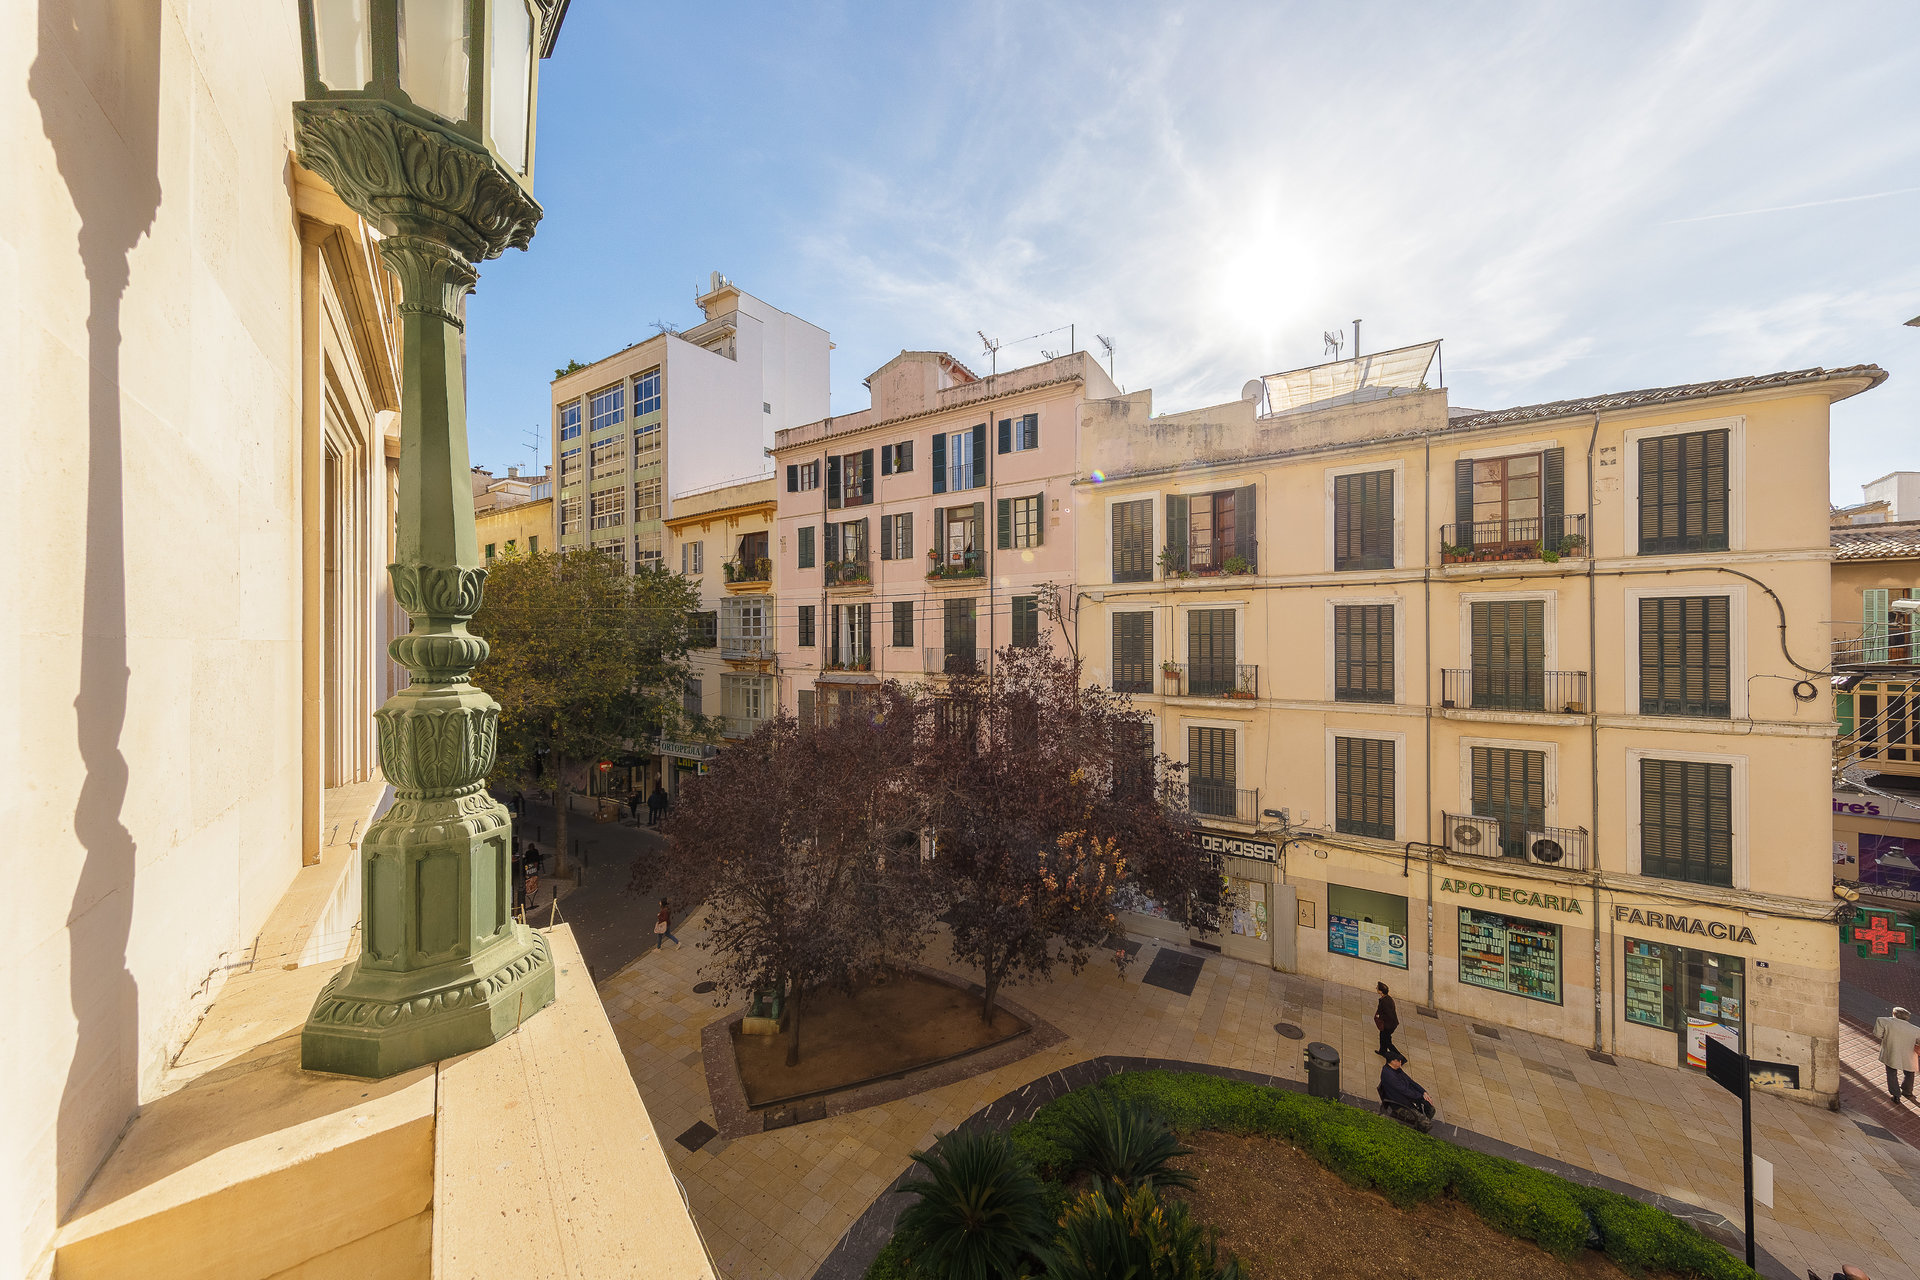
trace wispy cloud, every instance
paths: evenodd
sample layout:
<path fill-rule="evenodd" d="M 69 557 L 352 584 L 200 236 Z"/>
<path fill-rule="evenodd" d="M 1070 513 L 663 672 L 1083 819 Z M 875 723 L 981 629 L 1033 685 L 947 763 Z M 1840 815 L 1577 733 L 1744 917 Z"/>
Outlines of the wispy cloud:
<path fill-rule="evenodd" d="M 1721 219 L 1745 217 L 1771 213 L 1786 212 L 1883 199 L 1920 192 L 1920 185 L 1887 191 L 1751 209 L 1701 215 L 1687 218 L 1668 220 L 1668 225 L 1712 221 Z"/>

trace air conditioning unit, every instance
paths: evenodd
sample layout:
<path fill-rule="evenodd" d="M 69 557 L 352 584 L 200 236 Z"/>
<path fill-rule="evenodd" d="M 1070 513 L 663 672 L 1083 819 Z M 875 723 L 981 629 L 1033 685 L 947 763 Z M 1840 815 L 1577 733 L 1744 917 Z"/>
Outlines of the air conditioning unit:
<path fill-rule="evenodd" d="M 1530 830 L 1526 834 L 1526 855 L 1529 862 L 1551 866 L 1572 866 L 1573 853 L 1565 847 L 1562 842 L 1547 832 Z"/>
<path fill-rule="evenodd" d="M 1497 857 L 1501 856 L 1500 828 L 1497 819 L 1463 815 L 1447 815 L 1446 845 L 1451 852 L 1484 857 Z"/>

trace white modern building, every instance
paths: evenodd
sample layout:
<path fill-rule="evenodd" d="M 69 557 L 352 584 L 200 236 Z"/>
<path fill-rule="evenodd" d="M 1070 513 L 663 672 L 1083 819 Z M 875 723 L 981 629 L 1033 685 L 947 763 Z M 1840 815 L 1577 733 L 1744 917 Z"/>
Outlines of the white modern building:
<path fill-rule="evenodd" d="M 699 490 L 761 471 L 777 430 L 828 415 L 830 335 L 824 330 L 746 293 L 716 271 L 698 302 L 705 319 L 685 332 L 664 332 L 555 379 L 552 388 L 557 544 L 562 550 L 590 546 L 615 554 L 631 567 L 660 562 L 666 545 L 663 520 L 673 514 L 671 494 Z"/>

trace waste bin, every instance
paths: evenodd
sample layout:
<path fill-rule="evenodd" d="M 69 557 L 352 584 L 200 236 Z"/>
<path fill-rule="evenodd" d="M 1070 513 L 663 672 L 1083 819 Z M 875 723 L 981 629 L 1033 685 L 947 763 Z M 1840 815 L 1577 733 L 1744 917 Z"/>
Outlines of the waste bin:
<path fill-rule="evenodd" d="M 1337 1101 L 1339 1097 L 1339 1053 L 1332 1046 L 1319 1042 L 1311 1042 L 1305 1048 L 1305 1060 L 1309 1096 Z"/>

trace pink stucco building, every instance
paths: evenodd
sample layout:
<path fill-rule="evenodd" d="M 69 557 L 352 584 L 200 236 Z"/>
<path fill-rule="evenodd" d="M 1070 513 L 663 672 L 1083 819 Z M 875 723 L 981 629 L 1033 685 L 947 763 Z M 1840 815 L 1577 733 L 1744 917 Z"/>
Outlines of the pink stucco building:
<path fill-rule="evenodd" d="M 762 625 L 773 631 L 777 658 L 766 700 L 806 715 L 820 699 L 890 676 L 916 678 L 985 663 L 1003 645 L 1048 643 L 1049 625 L 1039 609 L 1037 588 L 1048 581 L 1069 588 L 1074 572 L 1073 476 L 1079 404 L 1119 393 L 1093 359 L 1080 352 L 983 379 L 943 352 L 903 352 L 869 377 L 869 409 L 780 431 L 775 446 L 778 511 L 773 550 L 777 599 Z"/>

